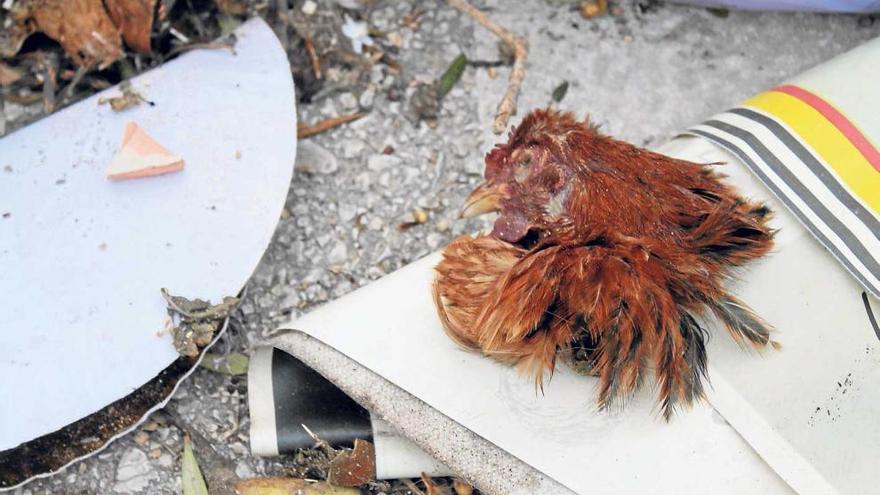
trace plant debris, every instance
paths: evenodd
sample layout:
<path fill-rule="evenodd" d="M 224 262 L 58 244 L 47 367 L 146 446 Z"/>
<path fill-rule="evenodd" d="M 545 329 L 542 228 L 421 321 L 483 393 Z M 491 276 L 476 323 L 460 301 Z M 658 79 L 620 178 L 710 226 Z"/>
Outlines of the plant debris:
<path fill-rule="evenodd" d="M 174 347 L 180 355 L 190 357 L 197 356 L 201 348 L 207 346 L 224 321 L 238 305 L 240 299 L 233 297 L 224 297 L 223 302 L 212 306 L 210 302 L 199 299 L 190 300 L 183 297 L 171 295 L 164 287 L 161 292 L 168 304 L 168 312 L 172 319 L 179 322 L 174 326 L 172 331 Z"/>
<path fill-rule="evenodd" d="M 319 134 L 338 126 L 347 123 L 357 120 L 365 116 L 366 113 L 356 112 L 349 114 L 341 115 L 336 117 L 332 117 L 311 125 L 302 123 L 298 123 L 297 128 L 297 135 L 300 140 L 314 135 Z"/>
<path fill-rule="evenodd" d="M 357 487 L 375 479 L 375 450 L 371 443 L 361 439 L 355 439 L 353 450 L 345 450 L 339 453 L 330 463 L 327 474 L 327 482 L 338 486 Z"/>
<path fill-rule="evenodd" d="M 448 0 L 449 4 L 473 18 L 476 22 L 485 27 L 498 37 L 514 51 L 514 62 L 506 92 L 498 106 L 493 126 L 493 132 L 498 135 L 505 130 L 510 118 L 516 111 L 516 102 L 522 82 L 525 76 L 525 60 L 528 53 L 527 41 L 492 21 L 479 10 L 474 7 L 465 0 Z"/>
<path fill-rule="evenodd" d="M 564 80 L 553 90 L 552 95 L 552 99 L 556 104 L 562 101 L 566 95 L 569 87 L 569 82 L 566 80 Z"/>
<path fill-rule="evenodd" d="M 183 454 L 181 458 L 181 482 L 183 495 L 208 495 L 207 487 L 197 460 L 193 452 L 192 446 L 192 442 L 189 436 L 184 436 L 184 447 Z"/>
<path fill-rule="evenodd" d="M 249 358 L 245 355 L 241 353 L 232 353 L 226 356 L 219 355 L 210 353 L 206 353 L 203 357 L 200 365 L 205 368 L 218 373 L 234 376 L 247 374 L 249 362 Z"/>
<path fill-rule="evenodd" d="M 146 99 L 132 87 L 130 81 L 123 81 L 119 87 L 123 95 L 112 97 L 100 97 L 97 104 L 101 105 L 109 103 L 113 110 L 119 112 L 133 107 L 138 105 L 143 102 L 153 107 L 155 103 Z"/>
<path fill-rule="evenodd" d="M 460 79 L 463 74 L 468 61 L 465 55 L 462 53 L 455 58 L 438 81 L 437 96 L 439 100 L 446 96 L 449 92 Z"/>
<path fill-rule="evenodd" d="M 59 42 L 71 58 L 80 66 L 96 66 L 102 69 L 119 59 L 124 55 L 120 33 L 107 11 L 102 0 L 26 0 L 15 4 L 15 9 L 12 13 L 12 19 L 18 25 L 25 36 L 38 31 Z"/>

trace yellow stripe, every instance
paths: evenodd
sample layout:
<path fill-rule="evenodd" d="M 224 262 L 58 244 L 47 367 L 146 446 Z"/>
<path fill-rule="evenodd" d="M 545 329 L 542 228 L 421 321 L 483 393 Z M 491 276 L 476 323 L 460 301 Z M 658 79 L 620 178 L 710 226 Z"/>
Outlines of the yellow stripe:
<path fill-rule="evenodd" d="M 743 105 L 771 114 L 783 122 L 807 144 L 823 160 L 851 191 L 873 210 L 875 214 L 880 214 L 880 175 L 854 145 L 830 122 L 814 108 L 797 98 L 785 93 L 770 91 L 758 95 L 746 101 Z"/>

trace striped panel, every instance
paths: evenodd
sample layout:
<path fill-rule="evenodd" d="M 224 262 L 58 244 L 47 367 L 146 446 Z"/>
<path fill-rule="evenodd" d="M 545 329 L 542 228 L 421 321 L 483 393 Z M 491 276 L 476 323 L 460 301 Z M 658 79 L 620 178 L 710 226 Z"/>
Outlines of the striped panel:
<path fill-rule="evenodd" d="M 874 295 L 880 297 L 880 153 L 867 137 L 839 111 L 817 96 L 796 86 L 780 87 L 749 100 L 741 107 L 733 109 L 689 130 L 693 134 L 709 139 L 739 157 L 749 168 L 823 245 Z"/>

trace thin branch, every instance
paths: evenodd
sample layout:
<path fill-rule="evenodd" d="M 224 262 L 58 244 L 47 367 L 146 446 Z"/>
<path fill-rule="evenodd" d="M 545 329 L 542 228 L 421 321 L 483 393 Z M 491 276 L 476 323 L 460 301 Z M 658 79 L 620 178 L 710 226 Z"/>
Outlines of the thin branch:
<path fill-rule="evenodd" d="M 322 73 L 320 61 L 313 42 L 310 36 L 306 35 L 304 38 L 304 42 L 307 54 L 311 64 L 312 68 L 314 74 L 316 79 L 322 79 Z"/>
<path fill-rule="evenodd" d="M 514 62 L 508 84 L 507 91 L 498 106 L 493 126 L 493 133 L 500 134 L 505 130 L 512 114 L 516 112 L 516 103 L 520 88 L 525 75 L 525 62 L 528 52 L 528 48 L 526 40 L 512 33 L 503 27 L 493 22 L 480 11 L 464 0 L 447 0 L 450 5 L 473 18 L 478 23 L 492 32 L 513 49 L 514 53 Z"/>
<path fill-rule="evenodd" d="M 329 118 L 312 125 L 300 123 L 297 126 L 297 135 L 300 140 L 326 131 L 343 124 L 357 120 L 365 116 L 365 113 L 356 112 L 354 113 Z"/>

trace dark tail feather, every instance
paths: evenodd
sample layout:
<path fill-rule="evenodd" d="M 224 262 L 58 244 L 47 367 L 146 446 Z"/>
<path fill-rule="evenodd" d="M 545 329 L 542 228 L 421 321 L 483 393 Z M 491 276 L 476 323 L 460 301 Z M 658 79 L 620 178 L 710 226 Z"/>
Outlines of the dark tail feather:
<path fill-rule="evenodd" d="M 703 378 L 708 380 L 707 371 L 707 363 L 706 342 L 709 334 L 698 323 L 693 316 L 687 313 L 683 313 L 681 318 L 680 331 L 685 342 L 684 358 L 688 365 L 688 373 L 685 378 L 685 400 L 689 405 L 693 400 L 704 398 Z"/>
<path fill-rule="evenodd" d="M 734 340 L 741 344 L 747 342 L 758 348 L 766 346 L 770 340 L 770 326 L 758 316 L 744 303 L 738 299 L 728 294 L 724 294 L 718 301 L 710 301 L 709 305 L 716 316 L 724 323 Z"/>

